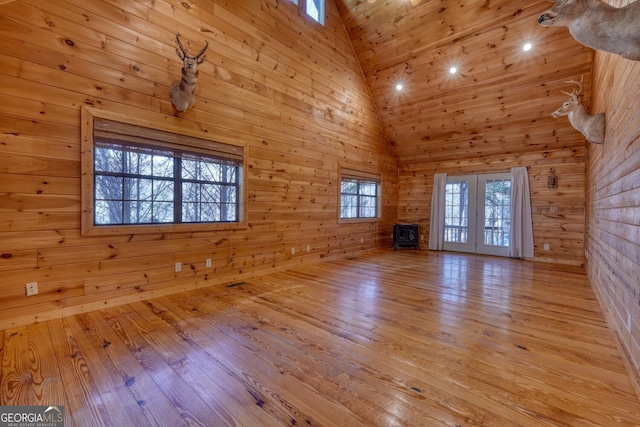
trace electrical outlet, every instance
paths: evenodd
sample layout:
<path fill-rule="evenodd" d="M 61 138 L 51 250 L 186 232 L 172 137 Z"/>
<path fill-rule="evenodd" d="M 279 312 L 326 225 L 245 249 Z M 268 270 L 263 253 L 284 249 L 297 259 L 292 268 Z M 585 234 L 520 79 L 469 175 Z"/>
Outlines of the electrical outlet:
<path fill-rule="evenodd" d="M 175 272 L 180 272 L 181 270 L 181 264 L 182 263 L 178 262 L 176 263 L 175 264 Z"/>
<path fill-rule="evenodd" d="M 27 296 L 30 296 L 38 294 L 38 286 L 37 282 L 30 282 L 26 284 L 26 287 L 25 292 Z"/>
<path fill-rule="evenodd" d="M 205 263 L 207 268 L 210 268 L 212 264 L 211 263 L 211 259 L 206 259 L 206 262 Z"/>
<path fill-rule="evenodd" d="M 364 237 L 363 239 L 361 236 L 360 241 L 361 244 L 364 243 Z"/>
<path fill-rule="evenodd" d="M 307 249 L 306 247 L 308 253 L 309 251 L 310 253 L 311 248 L 310 245 L 307 245 Z"/>
<path fill-rule="evenodd" d="M 295 248 L 291 248 L 291 255 L 295 255 L 296 251 Z"/>
<path fill-rule="evenodd" d="M 550 207 L 550 213 L 555 214 L 557 214 L 559 212 L 559 208 L 554 206 L 552 207 Z"/>
<path fill-rule="evenodd" d="M 544 245 L 543 243 L 543 249 L 546 251 L 548 251 L 550 248 L 549 244 L 545 243 Z"/>
<path fill-rule="evenodd" d="M 420 240 L 423 241 L 425 240 L 425 235 L 421 234 L 420 236 Z"/>

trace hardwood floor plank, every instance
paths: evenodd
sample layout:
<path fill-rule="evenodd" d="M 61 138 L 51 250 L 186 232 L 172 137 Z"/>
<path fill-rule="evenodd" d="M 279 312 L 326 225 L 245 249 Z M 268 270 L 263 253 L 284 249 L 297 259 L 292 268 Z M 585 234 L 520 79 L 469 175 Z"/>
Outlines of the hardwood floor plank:
<path fill-rule="evenodd" d="M 45 323 L 28 325 L 26 328 L 28 336 L 29 360 L 31 367 L 31 378 L 34 397 L 29 403 L 30 405 L 49 406 L 54 406 L 65 405 L 66 399 L 66 395 L 62 382 L 59 368 L 49 333 L 49 329 Z"/>
<path fill-rule="evenodd" d="M 184 322 L 189 325 L 190 332 L 197 340 L 209 360 L 208 367 L 219 372 L 218 379 L 230 392 L 237 401 L 248 411 L 254 412 L 256 406 L 261 412 L 262 417 L 270 421 L 271 416 L 282 423 L 287 424 L 292 418 L 277 404 L 273 404 L 273 399 L 270 399 L 270 390 L 265 387 L 251 376 L 251 373 L 245 371 L 244 365 L 235 360 L 234 354 L 236 350 L 240 351 L 240 348 L 232 348 L 227 352 L 225 340 L 232 341 L 232 339 L 222 336 L 216 336 L 214 340 L 210 337 L 215 331 L 196 314 L 187 313 L 180 309 L 171 313 L 177 321 Z"/>
<path fill-rule="evenodd" d="M 261 276 L 225 286 L 203 288 L 16 329 L 0 331 L 0 404 L 64 404 L 68 425 L 213 426 L 347 425 L 352 426 L 517 426 L 640 425 L 640 405 L 584 271 L 574 267 L 552 267 L 511 259 L 447 253 L 381 250 L 369 254 Z"/>
<path fill-rule="evenodd" d="M 359 413 L 355 406 L 361 404 L 339 384 L 331 380 L 331 371 L 336 371 L 336 367 L 320 362 L 324 366 L 318 366 L 319 362 L 308 355 L 308 347 L 312 343 L 299 341 L 295 343 L 305 348 L 301 350 L 299 346 L 291 346 L 292 343 L 281 336 L 274 339 L 267 334 L 262 334 L 270 322 L 263 316 L 256 320 L 254 316 L 243 316 L 244 321 L 249 318 L 253 320 L 248 326 L 233 334 L 240 345 L 249 349 L 254 353 L 259 355 L 283 375 L 292 376 L 301 382 L 309 384 L 316 392 L 348 408 L 354 415 Z M 231 315 L 221 314 L 221 305 L 216 303 L 210 294 L 206 298 L 194 297 L 173 301 L 187 313 L 195 310 L 206 319 L 210 316 L 215 318 L 215 324 L 222 323 L 230 328 L 240 320 Z M 393 421 L 382 414 L 377 414 L 377 420 L 386 425 Z M 275 327 L 286 335 L 293 333 L 286 325 L 281 328 Z M 370 419 L 360 416 L 362 422 L 371 423 Z M 337 374 L 345 374 L 339 370 Z M 369 390 L 370 394 L 376 390 Z M 220 319 L 226 315 L 226 319 Z M 366 409 L 371 409 L 368 405 Z"/>
<path fill-rule="evenodd" d="M 383 324 L 395 323 L 395 319 L 379 319 L 381 320 Z M 566 377 L 560 377 L 562 383 L 558 384 L 561 388 L 563 383 L 566 387 L 568 378 Z M 409 326 L 415 330 L 416 326 L 415 325 L 406 325 L 402 327 L 407 330 Z M 319 307 L 313 307 L 312 312 L 317 312 L 315 311 L 322 309 Z M 579 384 L 580 386 L 584 386 L 586 384 Z M 393 320 L 390 323 L 389 320 Z M 523 347 L 522 345 L 518 348 Z M 450 352 L 450 348 L 448 351 Z M 524 349 L 526 348 L 521 348 Z"/>
<path fill-rule="evenodd" d="M 58 364 L 68 403 L 65 407 L 65 417 L 73 420 L 74 424 L 81 426 L 117 426 L 118 422 L 111 417 L 116 408 L 108 408 L 103 401 L 100 393 L 93 379 L 81 349 L 73 335 L 69 326 L 70 318 L 64 318 L 47 322 L 52 343 Z"/>
<path fill-rule="evenodd" d="M 226 314 L 222 316 L 216 315 L 216 321 L 209 323 L 207 317 L 202 317 L 205 336 L 200 336 L 201 340 L 213 340 L 216 344 L 216 350 L 222 351 L 227 359 L 241 358 L 244 363 L 237 366 L 260 366 L 260 370 L 252 373 L 243 373 L 244 377 L 251 378 L 249 383 L 254 385 L 253 390 L 248 388 L 249 393 L 256 398 L 256 405 L 261 406 L 268 402 L 281 411 L 273 410 L 272 413 L 282 411 L 287 416 L 280 418 L 285 422 L 298 423 L 314 425 L 326 425 L 333 419 L 339 419 L 353 417 L 345 408 L 333 404 L 322 396 L 310 390 L 308 384 L 299 381 L 281 369 L 278 363 L 273 363 L 261 349 L 251 348 L 242 338 L 247 332 L 257 327 L 252 322 L 247 324 L 245 319 L 240 321 L 234 318 L 232 323 L 228 323 L 224 318 Z M 287 400 L 270 389 L 272 384 L 277 384 L 292 392 Z M 366 425 L 353 419 L 352 425 Z M 324 408 L 322 412 L 316 411 L 320 407 Z M 334 418 L 326 418 L 330 414 Z M 190 310 L 183 313 L 188 314 Z"/>
<path fill-rule="evenodd" d="M 225 420 L 216 413 L 190 385 L 188 379 L 181 376 L 175 371 L 172 365 L 180 362 L 180 358 L 172 360 L 158 343 L 160 338 L 154 334 L 154 328 L 150 328 L 129 310 L 121 308 L 120 313 L 116 314 L 117 308 L 106 310 L 122 325 L 116 331 L 134 356 L 150 375 L 158 387 L 169 400 L 172 406 L 176 408 L 184 420 L 185 425 L 226 425 Z"/>
<path fill-rule="evenodd" d="M 123 416 L 133 425 L 144 425 L 148 423 L 155 425 L 179 425 L 183 421 L 169 400 L 165 398 L 145 370 L 137 361 L 99 313 L 91 313 L 77 316 L 70 319 L 70 327 L 79 344 L 83 349 L 83 355 L 89 366 L 103 400 L 111 407 L 117 407 Z"/>
<path fill-rule="evenodd" d="M 395 365 L 394 361 L 386 361 L 377 354 L 374 361 L 369 360 L 370 355 L 345 348 L 333 343 L 338 339 L 346 337 L 341 329 L 337 336 L 330 331 L 324 334 L 315 332 L 326 332 L 327 327 L 316 328 L 309 322 L 296 323 L 293 317 L 297 314 L 276 310 L 278 316 L 293 314 L 284 319 L 280 319 L 283 323 L 279 327 L 276 322 L 269 330 L 272 334 L 277 334 L 277 341 L 287 341 L 287 336 L 296 336 L 295 340 L 285 344 L 286 349 L 304 348 L 302 354 L 288 354 L 300 364 L 305 354 L 312 360 L 319 360 L 335 371 L 335 381 L 342 395 L 335 398 L 341 402 L 350 394 L 359 400 L 360 408 L 350 407 L 360 416 L 367 419 L 368 423 L 388 425 L 414 423 L 417 419 L 426 424 L 443 425 L 454 423 L 454 417 L 451 413 L 455 397 L 434 388 L 431 394 L 432 399 L 446 402 L 446 408 L 438 409 L 431 407 L 425 412 L 411 405 L 410 401 L 424 399 L 422 391 L 415 386 L 411 387 L 410 375 L 390 369 L 388 365 Z M 253 336 L 265 331 L 271 322 L 261 303 L 259 316 L 255 322 L 260 325 L 252 330 Z M 256 317 L 256 313 L 249 310 L 243 310 L 243 318 Z M 305 366 L 304 371 L 318 372 L 317 367 Z M 210 294 L 206 301 L 213 301 L 219 297 Z M 391 370 L 391 372 L 381 372 L 377 365 L 386 365 L 384 371 Z M 318 376 L 331 377 L 320 370 Z M 255 281 L 251 281 L 248 286 L 253 285 Z"/>
<path fill-rule="evenodd" d="M 153 336 L 158 338 L 156 348 L 166 359 L 171 360 L 171 364 L 175 371 L 189 383 L 203 400 L 223 419 L 225 425 L 256 425 L 262 422 L 259 418 L 245 412 L 242 405 L 234 405 L 233 397 L 227 393 L 228 382 L 222 382 L 220 377 L 223 373 L 211 366 L 211 362 L 206 353 L 195 340 L 191 332 L 172 320 L 167 322 L 167 316 L 162 315 L 164 308 L 160 308 L 157 302 L 144 302 L 131 305 L 134 311 L 127 312 L 127 316 L 133 316 L 139 322 L 155 332 Z"/>
<path fill-rule="evenodd" d="M 4 372 L 4 365 L 5 343 L 5 331 L 0 329 L 0 402 L 3 402 L 3 393 L 5 373 Z"/>
<path fill-rule="evenodd" d="M 452 360 L 452 367 L 444 363 L 451 352 L 447 351 L 429 362 L 437 368 L 433 371 L 424 371 L 424 347 L 419 340 L 417 345 L 402 337 L 406 341 L 401 344 L 397 343 L 398 331 L 393 331 L 387 336 L 380 334 L 377 328 L 375 334 L 369 334 L 364 330 L 359 334 L 346 332 L 349 330 L 353 331 L 358 327 L 353 325 L 346 326 L 332 325 L 338 328 L 336 334 L 348 340 L 352 340 L 360 345 L 350 348 L 353 353 L 348 363 L 358 366 L 373 377 L 366 379 L 382 389 L 418 389 L 436 403 L 441 403 L 445 415 L 439 420 L 438 424 L 464 417 L 471 413 L 485 425 L 505 425 L 519 414 L 506 412 L 504 419 L 496 414 L 484 413 L 483 407 L 491 406 L 490 402 L 482 401 L 493 394 L 483 384 L 477 391 L 470 387 L 458 387 L 463 381 L 452 383 L 440 380 L 440 376 L 444 371 L 455 377 L 461 364 L 459 360 Z M 332 363 L 337 364 L 340 358 L 332 353 Z M 445 339 L 449 345 L 449 334 L 444 334 Z M 419 407 L 412 407 L 413 412 L 419 411 Z M 399 349 L 403 357 L 396 357 Z M 376 357 L 372 360 L 371 349 Z M 331 329 L 325 325 L 322 329 Z M 535 424 L 540 425 L 539 418 Z M 433 337 L 430 343 L 438 338 Z M 360 346 L 365 351 L 359 351 Z M 473 366 L 466 366 L 470 368 L 477 368 Z"/>
<path fill-rule="evenodd" d="M 26 327 L 7 330 L 5 334 L 4 349 L 2 361 L 2 381 L 0 385 L 0 400 L 4 406 L 15 406 L 26 405 L 34 399 L 33 390 L 31 386 L 31 376 L 29 359 L 28 336 Z"/>

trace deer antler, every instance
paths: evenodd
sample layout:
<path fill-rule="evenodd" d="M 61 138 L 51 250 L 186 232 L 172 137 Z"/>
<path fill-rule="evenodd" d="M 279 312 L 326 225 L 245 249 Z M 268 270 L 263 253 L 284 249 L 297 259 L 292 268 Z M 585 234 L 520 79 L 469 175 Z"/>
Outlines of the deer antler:
<path fill-rule="evenodd" d="M 181 53 L 177 48 L 176 51 L 177 54 L 181 60 L 184 60 L 185 55 L 187 55 L 187 50 L 186 50 L 181 42 L 179 33 L 177 33 L 176 38 L 176 40 L 181 50 Z"/>
<path fill-rule="evenodd" d="M 195 57 L 196 58 L 198 58 L 207 50 L 208 46 L 208 41 L 205 41 L 205 45 L 199 52 Z"/>
<path fill-rule="evenodd" d="M 176 52 L 182 61 L 188 54 L 180 39 L 180 34 L 177 32 L 176 39 L 181 51 L 176 48 Z M 207 50 L 208 46 L 208 41 L 205 41 L 205 46 L 199 51 L 197 55 L 192 57 L 197 60 L 198 64 L 202 64 L 206 60 L 206 56 L 201 57 L 203 53 Z"/>
<path fill-rule="evenodd" d="M 581 80 L 580 82 L 573 80 L 565 81 L 565 83 L 571 84 L 575 84 L 579 86 L 579 89 L 575 89 L 570 93 L 569 93 L 562 91 L 561 92 L 568 95 L 572 97 L 577 96 L 582 92 L 583 88 L 583 80 L 584 76 L 581 76 Z"/>
<path fill-rule="evenodd" d="M 199 52 L 195 57 L 198 63 L 198 64 L 202 64 L 206 59 L 206 55 L 202 56 L 202 58 L 200 58 L 207 49 L 208 47 L 208 41 L 205 41 L 205 45 Z"/>

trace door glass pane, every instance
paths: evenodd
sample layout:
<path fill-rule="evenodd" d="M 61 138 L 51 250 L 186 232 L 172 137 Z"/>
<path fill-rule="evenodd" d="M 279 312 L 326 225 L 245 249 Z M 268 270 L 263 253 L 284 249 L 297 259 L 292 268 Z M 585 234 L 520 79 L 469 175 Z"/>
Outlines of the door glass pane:
<path fill-rule="evenodd" d="M 455 182 L 447 183 L 446 187 L 445 204 L 445 242 L 462 243 L 466 243 L 468 238 L 468 200 L 469 196 L 468 191 L 468 181 Z"/>
<path fill-rule="evenodd" d="M 485 202 L 484 244 L 490 246 L 497 246 L 508 247 L 509 243 L 510 217 L 510 195 L 511 191 L 509 179 L 488 180 L 485 185 Z"/>

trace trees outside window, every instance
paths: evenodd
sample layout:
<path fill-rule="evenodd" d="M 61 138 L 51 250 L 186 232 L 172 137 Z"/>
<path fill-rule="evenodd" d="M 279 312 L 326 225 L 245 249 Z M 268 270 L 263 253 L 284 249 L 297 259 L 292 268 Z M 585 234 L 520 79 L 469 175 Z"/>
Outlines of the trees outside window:
<path fill-rule="evenodd" d="M 164 149 L 145 148 L 115 142 L 98 140 L 94 154 L 94 199 L 95 203 L 94 220 L 96 225 L 172 223 L 238 222 L 238 190 L 239 182 L 238 165 L 198 154 L 177 153 Z"/>
<path fill-rule="evenodd" d="M 444 250 L 448 250 L 502 256 L 508 256 L 511 230 L 511 173 L 492 173 L 490 174 L 474 174 L 454 176 L 447 176 L 444 198 Z"/>
<path fill-rule="evenodd" d="M 243 213 L 243 206 L 246 196 L 244 190 L 244 147 L 199 137 L 196 132 L 185 129 L 185 134 L 174 133 L 175 126 L 161 121 L 153 128 L 140 125 L 138 120 L 84 106 L 82 110 L 82 235 L 94 235 L 245 228 L 246 224 Z"/>
<path fill-rule="evenodd" d="M 355 178 L 343 177 L 341 181 L 340 214 L 340 219 L 369 218 L 376 218 L 378 215 L 378 189 L 379 183 L 376 181 Z"/>

